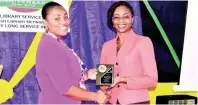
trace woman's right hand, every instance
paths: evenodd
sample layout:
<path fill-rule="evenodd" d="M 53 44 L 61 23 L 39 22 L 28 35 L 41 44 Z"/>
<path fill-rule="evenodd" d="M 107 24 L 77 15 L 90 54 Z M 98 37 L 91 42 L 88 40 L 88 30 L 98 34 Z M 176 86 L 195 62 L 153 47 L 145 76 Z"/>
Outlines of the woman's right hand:
<path fill-rule="evenodd" d="M 110 98 L 111 97 L 104 92 L 100 90 L 98 90 L 96 94 L 97 94 L 97 97 L 96 102 L 100 104 L 104 104 L 107 103 Z"/>

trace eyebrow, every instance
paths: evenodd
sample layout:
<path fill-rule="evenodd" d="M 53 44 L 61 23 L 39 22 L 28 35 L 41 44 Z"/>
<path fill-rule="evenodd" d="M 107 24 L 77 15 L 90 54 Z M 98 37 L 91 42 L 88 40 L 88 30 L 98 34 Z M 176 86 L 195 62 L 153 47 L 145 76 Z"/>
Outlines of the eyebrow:
<path fill-rule="evenodd" d="M 53 16 L 62 16 L 60 14 L 56 14 Z M 69 14 L 65 13 L 64 16 Z"/>
<path fill-rule="evenodd" d="M 131 13 L 125 13 L 122 15 L 126 15 Z M 118 14 L 115 14 L 112 16 L 116 15 L 120 15 Z"/>

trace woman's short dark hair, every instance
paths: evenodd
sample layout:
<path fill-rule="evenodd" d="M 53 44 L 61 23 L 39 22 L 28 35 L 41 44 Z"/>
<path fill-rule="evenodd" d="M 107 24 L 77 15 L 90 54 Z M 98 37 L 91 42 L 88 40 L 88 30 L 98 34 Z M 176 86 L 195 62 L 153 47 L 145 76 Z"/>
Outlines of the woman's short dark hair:
<path fill-rule="evenodd" d="M 42 18 L 45 19 L 46 19 L 47 15 L 49 11 L 49 10 L 56 6 L 61 6 L 59 3 L 55 2 L 50 2 L 46 3 L 43 7 L 41 12 L 42 14 Z"/>
<path fill-rule="evenodd" d="M 120 6 L 125 6 L 130 10 L 132 17 L 134 14 L 132 7 L 128 2 L 123 1 L 119 1 L 114 3 L 113 3 L 108 10 L 107 15 L 107 24 L 110 29 L 114 28 L 113 27 L 113 24 L 112 19 L 115 9 Z"/>

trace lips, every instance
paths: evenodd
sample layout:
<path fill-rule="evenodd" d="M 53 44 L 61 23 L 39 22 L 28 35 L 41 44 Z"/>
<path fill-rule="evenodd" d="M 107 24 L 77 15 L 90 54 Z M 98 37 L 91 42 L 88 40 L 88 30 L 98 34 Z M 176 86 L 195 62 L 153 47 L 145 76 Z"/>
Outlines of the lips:
<path fill-rule="evenodd" d="M 124 24 L 119 24 L 118 27 L 119 28 L 121 29 L 126 27 L 126 25 Z"/>

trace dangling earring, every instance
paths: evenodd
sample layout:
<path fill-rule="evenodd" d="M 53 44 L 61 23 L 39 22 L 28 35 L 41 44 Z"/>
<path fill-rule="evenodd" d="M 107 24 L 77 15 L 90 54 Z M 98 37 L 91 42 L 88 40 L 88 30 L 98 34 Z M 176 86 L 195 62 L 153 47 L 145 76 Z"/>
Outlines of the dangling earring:
<path fill-rule="evenodd" d="M 48 30 L 47 26 L 44 26 L 45 31 L 48 33 Z"/>

